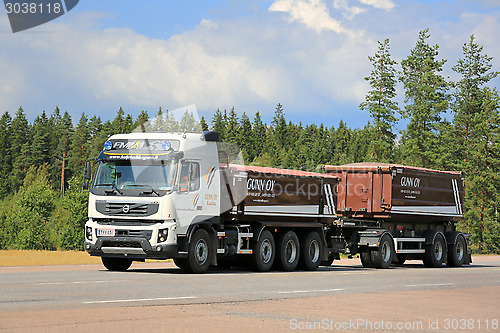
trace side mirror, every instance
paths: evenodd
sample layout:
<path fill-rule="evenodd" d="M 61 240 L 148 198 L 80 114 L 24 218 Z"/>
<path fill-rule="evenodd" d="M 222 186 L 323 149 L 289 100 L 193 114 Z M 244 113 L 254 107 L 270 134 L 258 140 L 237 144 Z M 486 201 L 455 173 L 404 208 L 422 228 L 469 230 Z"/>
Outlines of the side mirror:
<path fill-rule="evenodd" d="M 88 160 L 86 162 L 85 160 L 84 175 L 84 179 L 88 181 L 89 180 L 91 179 L 91 162 L 92 161 Z"/>
<path fill-rule="evenodd" d="M 84 170 L 84 180 L 82 186 L 82 190 L 87 192 L 88 190 L 89 192 L 90 182 L 90 181 L 92 177 L 92 163 L 93 159 L 89 160 L 87 160 L 85 161 Z"/>

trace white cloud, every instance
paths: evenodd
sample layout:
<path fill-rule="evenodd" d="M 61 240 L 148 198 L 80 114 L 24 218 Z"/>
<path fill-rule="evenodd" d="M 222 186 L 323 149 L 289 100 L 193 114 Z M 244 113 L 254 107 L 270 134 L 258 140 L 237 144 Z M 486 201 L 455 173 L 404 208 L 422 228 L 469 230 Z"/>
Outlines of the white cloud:
<path fill-rule="evenodd" d="M 306 113 L 303 122 L 314 122 L 318 114 L 325 114 L 335 123 L 350 116 L 341 112 L 356 111 L 355 121 L 364 124 L 369 120 L 356 112 L 368 88 L 363 78 L 369 74 L 372 66 L 366 57 L 376 52 L 378 40 L 390 38 L 392 54 L 397 61 L 408 55 L 418 37 L 418 31 L 427 27 L 427 21 L 420 21 L 410 8 L 396 7 L 390 12 L 376 9 L 361 2 L 279 0 L 274 2 L 264 15 L 253 17 L 203 20 L 194 28 L 166 39 L 153 39 L 126 28 L 100 29 L 94 14 L 83 13 L 75 15 L 70 24 L 58 22 L 45 25 L 40 29 L 17 34 L 0 34 L 0 44 L 4 46 L 0 51 L 0 108 L 13 113 L 21 105 L 25 107 L 29 102 L 34 115 L 39 114 L 43 108 L 48 112 L 57 105 L 76 114 L 84 112 L 92 115 L 109 109 L 109 116 L 101 113 L 105 120 L 113 116 L 120 105 L 129 110 L 146 109 L 152 115 L 159 105 L 170 109 L 195 103 L 199 111 L 212 111 L 216 109 L 235 106 L 238 111 L 272 113 L 277 102 L 284 104 L 287 115 Z M 474 32 L 479 43 L 485 46 L 485 53 L 494 58 L 494 63 L 500 60 L 500 48 L 492 32 L 500 29 L 499 13 L 469 13 L 443 24 L 431 16 L 431 44 L 439 44 L 441 57 L 450 58 L 450 54 L 460 55 L 462 46 Z M 363 8 L 363 12 L 355 14 L 354 7 Z M 450 71 L 455 62 L 450 61 L 446 71 Z M 277 12 L 284 12 L 288 20 L 284 20 Z"/>
<path fill-rule="evenodd" d="M 323 0 L 277 0 L 269 7 L 269 11 L 280 12 L 284 12 L 290 15 L 289 20 L 290 22 L 297 21 L 318 32 L 325 30 L 330 30 L 339 33 L 344 33 L 346 30 L 339 21 L 332 18 L 326 5 Z"/>
<path fill-rule="evenodd" d="M 334 0 L 333 3 L 334 8 L 337 9 L 341 10 L 344 12 L 343 14 L 345 18 L 351 19 L 355 16 L 362 13 L 366 11 L 366 9 L 358 7 L 359 6 L 349 6 L 348 1 L 346 0 Z"/>
<path fill-rule="evenodd" d="M 392 0 L 359 0 L 361 1 L 361 3 L 372 6 L 375 8 L 389 10 L 393 9 L 395 5 L 394 4 Z"/>

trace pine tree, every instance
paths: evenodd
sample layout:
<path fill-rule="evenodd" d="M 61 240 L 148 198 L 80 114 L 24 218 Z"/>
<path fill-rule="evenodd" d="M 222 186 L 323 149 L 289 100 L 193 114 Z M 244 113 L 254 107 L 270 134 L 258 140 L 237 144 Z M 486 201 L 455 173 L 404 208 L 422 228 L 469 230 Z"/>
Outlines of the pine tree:
<path fill-rule="evenodd" d="M 405 108 L 401 112 L 403 117 L 409 119 L 409 123 L 402 136 L 402 148 L 404 156 L 404 162 L 414 166 L 433 167 L 439 152 L 439 145 L 437 132 L 441 121 L 441 115 L 448 108 L 448 97 L 447 93 L 449 85 L 440 74 L 446 60 L 437 60 L 439 45 L 430 46 L 426 41 L 430 36 L 429 30 L 425 29 L 419 33 L 419 38 L 414 49 L 412 49 L 410 55 L 401 62 L 403 70 L 400 79 L 404 86 L 405 92 Z"/>
<path fill-rule="evenodd" d="M 369 82 L 372 89 L 368 93 L 364 101 L 360 106 L 361 110 L 368 110 L 372 119 L 376 134 L 374 139 L 369 144 L 370 156 L 374 161 L 387 162 L 392 161 L 393 157 L 392 149 L 393 147 L 395 136 L 393 132 L 393 128 L 397 120 L 395 114 L 399 109 L 396 102 L 394 100 L 396 96 L 396 85 L 397 79 L 395 66 L 397 62 L 391 59 L 389 43 L 389 39 L 386 39 L 382 44 L 379 40 L 379 48 L 376 54 L 368 57 L 374 67 L 371 73 L 365 80 Z"/>
<path fill-rule="evenodd" d="M 475 38 L 472 34 L 468 43 L 463 45 L 463 56 L 452 69 L 462 76 L 459 81 L 454 83 L 456 90 L 454 94 L 453 106 L 454 116 L 452 133 L 453 137 L 449 157 L 455 164 L 458 169 L 465 171 L 464 229 L 472 234 L 473 247 L 480 252 L 500 252 L 500 225 L 498 215 L 500 196 L 500 132 L 499 96 L 496 90 L 484 86 L 491 80 L 500 74 L 496 71 L 492 71 L 491 58 L 486 55 L 482 54 L 483 47 L 475 43 Z"/>

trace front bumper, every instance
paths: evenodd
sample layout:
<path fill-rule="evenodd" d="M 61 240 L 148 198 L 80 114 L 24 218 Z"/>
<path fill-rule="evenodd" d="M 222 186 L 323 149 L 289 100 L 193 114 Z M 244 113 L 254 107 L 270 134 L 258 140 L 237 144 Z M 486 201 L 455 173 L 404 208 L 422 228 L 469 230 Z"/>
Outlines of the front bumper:
<path fill-rule="evenodd" d="M 178 253 L 176 244 L 162 245 L 158 245 L 153 248 L 146 238 L 126 237 L 99 237 L 95 244 L 85 241 L 84 246 L 85 250 L 92 256 L 111 257 L 126 257 L 132 259 L 136 259 L 140 260 L 145 259 L 167 259 L 176 257 Z"/>

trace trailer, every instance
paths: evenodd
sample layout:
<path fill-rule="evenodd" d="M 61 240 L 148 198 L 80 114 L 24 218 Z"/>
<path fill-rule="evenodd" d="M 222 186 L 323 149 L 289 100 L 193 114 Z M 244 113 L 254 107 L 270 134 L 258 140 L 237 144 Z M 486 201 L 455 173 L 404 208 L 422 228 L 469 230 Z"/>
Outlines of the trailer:
<path fill-rule="evenodd" d="M 393 164 L 373 163 L 357 163 L 338 166 L 324 166 L 326 173 L 341 178 L 338 187 L 337 214 L 343 218 L 343 227 L 348 230 L 361 226 L 364 230 L 358 232 L 357 250 L 365 267 L 387 267 L 391 261 L 397 264 L 403 264 L 406 259 L 420 259 L 429 267 L 440 267 L 444 262 L 453 267 L 471 263 L 471 252 L 468 246 L 470 235 L 457 230 L 457 224 L 463 216 L 464 176 L 462 172 L 442 171 Z M 372 223 L 373 227 L 365 228 L 368 221 Z"/>
<path fill-rule="evenodd" d="M 460 173 L 443 172 L 392 165 L 371 165 L 325 166 L 326 173 L 320 173 L 243 165 L 238 146 L 220 142 L 217 132 L 206 132 L 202 134 L 182 133 L 137 133 L 113 135 L 106 142 L 99 156 L 85 163 L 84 190 L 89 192 L 88 220 L 85 225 L 85 249 L 91 256 L 99 256 L 107 270 L 126 271 L 133 261 L 149 259 L 171 259 L 186 273 L 205 273 L 210 266 L 225 267 L 247 265 L 256 271 L 282 270 L 289 271 L 296 269 L 315 270 L 321 265 L 329 265 L 342 254 L 352 256 L 359 253 L 364 267 L 386 268 L 393 263 L 401 263 L 408 258 L 422 259 L 427 266 L 438 267 L 445 263 L 454 267 L 470 263 L 469 236 L 456 230 L 456 222 L 462 217 L 463 177 Z"/>

